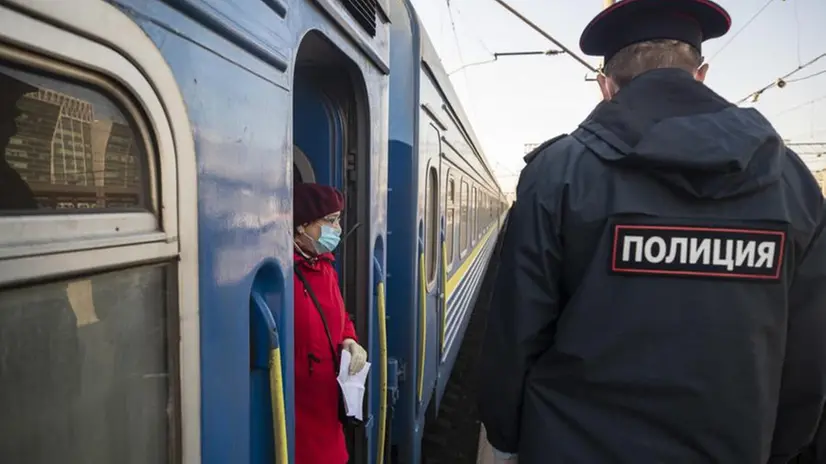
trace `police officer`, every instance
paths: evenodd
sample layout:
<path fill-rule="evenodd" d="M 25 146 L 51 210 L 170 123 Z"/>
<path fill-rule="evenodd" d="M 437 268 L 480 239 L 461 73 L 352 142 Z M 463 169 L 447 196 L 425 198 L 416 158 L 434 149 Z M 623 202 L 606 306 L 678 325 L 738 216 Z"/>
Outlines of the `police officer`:
<path fill-rule="evenodd" d="M 575 131 L 547 142 L 530 154 L 517 189 L 490 302 L 481 373 L 480 411 L 487 436 L 501 461 L 524 464 L 681 463 L 763 464 L 788 462 L 813 441 L 826 395 L 826 246 L 823 197 L 810 171 L 757 110 L 738 108 L 702 84 L 709 66 L 702 63 L 701 43 L 724 35 L 731 26 L 726 10 L 708 0 L 624 0 L 603 11 L 585 28 L 580 45 L 585 54 L 603 56 L 606 64 L 599 83 L 604 99 Z"/>

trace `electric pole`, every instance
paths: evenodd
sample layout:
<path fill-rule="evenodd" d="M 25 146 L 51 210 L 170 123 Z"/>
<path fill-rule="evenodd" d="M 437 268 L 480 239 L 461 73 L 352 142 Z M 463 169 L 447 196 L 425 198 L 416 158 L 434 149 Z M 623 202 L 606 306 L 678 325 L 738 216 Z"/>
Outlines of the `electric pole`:
<path fill-rule="evenodd" d="M 499 4 L 535 31 L 556 45 L 560 49 L 584 66 L 591 72 L 598 72 L 593 66 L 566 47 L 547 32 L 538 26 L 515 9 L 504 0 L 493 0 Z"/>

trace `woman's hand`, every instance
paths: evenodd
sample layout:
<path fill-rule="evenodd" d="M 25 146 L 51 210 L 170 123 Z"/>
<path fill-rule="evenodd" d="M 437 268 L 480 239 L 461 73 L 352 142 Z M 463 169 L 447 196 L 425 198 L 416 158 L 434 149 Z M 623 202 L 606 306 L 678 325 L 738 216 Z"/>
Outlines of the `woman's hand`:
<path fill-rule="evenodd" d="M 351 357 L 349 368 L 349 374 L 354 375 L 363 369 L 367 360 L 367 353 L 354 339 L 347 338 L 342 343 L 342 347 L 350 353 Z"/>

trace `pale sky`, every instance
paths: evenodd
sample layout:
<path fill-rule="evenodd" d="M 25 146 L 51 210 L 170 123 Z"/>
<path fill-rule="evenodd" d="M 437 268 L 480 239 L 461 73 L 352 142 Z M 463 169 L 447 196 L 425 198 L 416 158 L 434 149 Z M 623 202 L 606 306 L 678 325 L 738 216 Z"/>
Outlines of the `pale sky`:
<path fill-rule="evenodd" d="M 524 144 L 542 142 L 564 132 L 570 132 L 598 103 L 600 96 L 596 83 L 584 81 L 587 70 L 567 55 L 554 56 L 502 57 L 497 62 L 468 66 L 450 76 L 485 153 L 506 192 L 514 190 L 518 172 L 523 167 Z M 826 0 L 772 0 L 762 13 L 726 46 L 728 41 L 770 0 L 717 0 L 732 15 L 733 25 L 728 35 L 705 43 L 703 53 L 711 63 L 706 83 L 729 100 L 737 101 L 826 52 Z M 411 0 L 415 7 L 448 72 L 475 63 L 492 60 L 495 52 L 556 49 L 554 45 L 522 23 L 493 0 Z M 799 79 L 825 71 L 811 78 L 766 91 L 755 106 L 773 123 L 780 134 L 794 142 L 826 142 L 826 61 L 825 57 L 792 76 Z M 510 4 L 580 56 L 578 42 L 582 29 L 602 8 L 604 0 L 509 0 Z M 803 156 L 814 170 L 826 168 L 826 158 Z M 799 148 L 800 153 L 814 153 L 815 147 Z M 599 63 L 597 58 L 585 57 L 594 67 Z"/>

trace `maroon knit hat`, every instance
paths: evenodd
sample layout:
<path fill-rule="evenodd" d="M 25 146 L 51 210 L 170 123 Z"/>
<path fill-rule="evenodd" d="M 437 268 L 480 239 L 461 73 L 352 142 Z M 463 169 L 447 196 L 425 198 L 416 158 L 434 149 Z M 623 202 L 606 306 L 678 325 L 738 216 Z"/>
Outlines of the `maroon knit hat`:
<path fill-rule="evenodd" d="M 312 183 L 298 183 L 294 185 L 294 202 L 293 207 L 295 227 L 309 223 L 322 218 L 330 214 L 343 210 L 344 206 L 344 195 L 334 187 Z"/>

